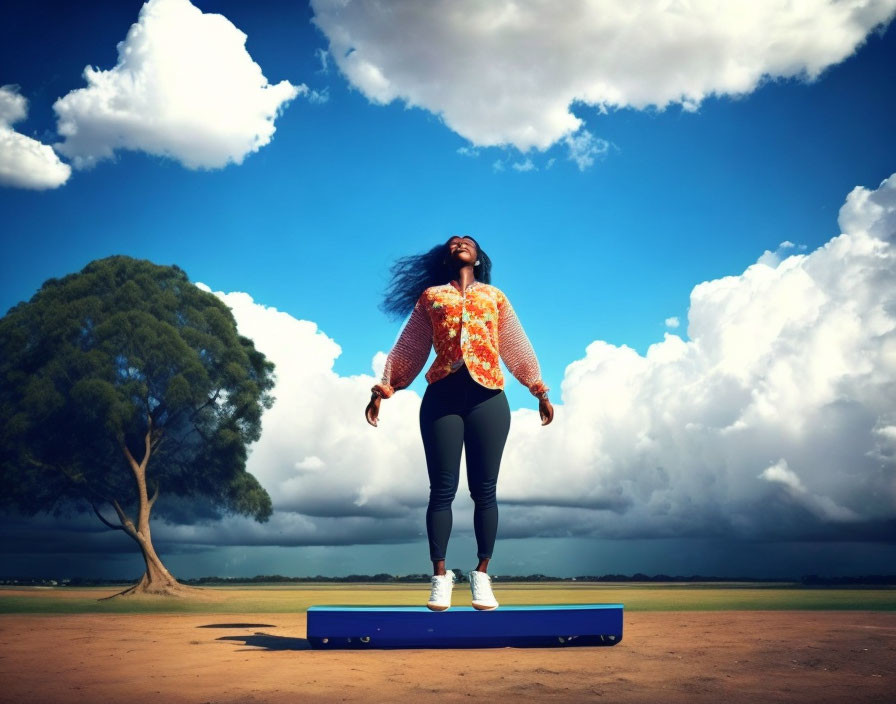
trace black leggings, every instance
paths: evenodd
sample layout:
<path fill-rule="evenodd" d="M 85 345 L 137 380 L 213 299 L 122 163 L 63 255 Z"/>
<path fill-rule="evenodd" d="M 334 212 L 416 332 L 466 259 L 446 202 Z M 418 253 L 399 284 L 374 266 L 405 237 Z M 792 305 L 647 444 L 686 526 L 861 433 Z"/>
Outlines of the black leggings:
<path fill-rule="evenodd" d="M 420 408 L 420 425 L 430 482 L 430 494 L 426 517 L 431 560 L 444 560 L 452 525 L 452 503 L 458 487 L 462 446 L 466 448 L 468 486 L 474 503 L 474 527 L 479 559 L 491 558 L 497 533 L 498 511 L 496 500 L 496 484 L 503 450 L 510 428 L 510 405 L 503 390 L 484 387 L 472 378 L 464 364 L 458 370 L 427 386 Z"/>

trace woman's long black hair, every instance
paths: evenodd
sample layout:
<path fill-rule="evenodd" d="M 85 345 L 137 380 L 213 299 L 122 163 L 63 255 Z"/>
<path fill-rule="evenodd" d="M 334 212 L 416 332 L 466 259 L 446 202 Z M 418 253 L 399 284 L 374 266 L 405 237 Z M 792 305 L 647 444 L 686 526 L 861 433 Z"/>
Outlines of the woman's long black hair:
<path fill-rule="evenodd" d="M 452 235 L 442 244 L 435 246 L 425 253 L 400 257 L 390 268 L 392 282 L 386 291 L 384 300 L 379 307 L 388 316 L 395 318 L 403 318 L 410 314 L 421 293 L 430 286 L 442 285 L 457 277 L 458 273 L 455 265 L 451 262 L 448 244 L 456 235 Z M 474 238 L 468 235 L 461 236 L 472 240 L 476 245 L 479 264 L 474 266 L 474 276 L 477 281 L 487 284 L 491 283 L 491 260 Z"/>

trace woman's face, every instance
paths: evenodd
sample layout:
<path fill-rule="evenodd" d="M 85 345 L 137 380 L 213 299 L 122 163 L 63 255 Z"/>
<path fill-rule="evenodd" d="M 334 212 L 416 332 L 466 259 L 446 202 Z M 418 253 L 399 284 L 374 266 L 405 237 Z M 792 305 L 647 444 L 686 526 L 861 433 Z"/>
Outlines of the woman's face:
<path fill-rule="evenodd" d="M 447 243 L 449 260 L 459 266 L 473 265 L 477 259 L 478 253 L 478 248 L 472 238 L 457 236 L 451 238 Z"/>

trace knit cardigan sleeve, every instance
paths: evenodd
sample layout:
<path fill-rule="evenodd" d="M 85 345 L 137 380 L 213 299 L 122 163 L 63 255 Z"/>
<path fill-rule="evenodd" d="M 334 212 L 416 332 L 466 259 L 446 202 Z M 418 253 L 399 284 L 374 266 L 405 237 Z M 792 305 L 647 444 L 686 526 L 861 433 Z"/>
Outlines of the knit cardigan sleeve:
<path fill-rule="evenodd" d="M 541 378 L 540 367 L 533 348 L 508 298 L 502 292 L 499 297 L 498 314 L 499 354 L 510 372 L 521 383 L 529 389 L 532 394 L 537 396 L 550 390 Z"/>
<path fill-rule="evenodd" d="M 399 334 L 395 343 L 387 358 L 380 384 L 375 385 L 372 390 L 383 398 L 390 398 L 395 391 L 403 389 L 410 385 L 422 369 L 429 356 L 433 343 L 433 335 L 432 324 L 424 304 L 423 293 L 417 301 L 409 319 Z"/>

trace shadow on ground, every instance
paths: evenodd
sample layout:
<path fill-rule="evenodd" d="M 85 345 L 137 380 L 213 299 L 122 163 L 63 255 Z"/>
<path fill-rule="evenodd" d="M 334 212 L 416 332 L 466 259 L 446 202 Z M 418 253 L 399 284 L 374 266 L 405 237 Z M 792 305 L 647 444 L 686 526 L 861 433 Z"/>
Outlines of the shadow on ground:
<path fill-rule="evenodd" d="M 270 651 L 297 650 L 310 650 L 311 646 L 308 640 L 304 638 L 289 637 L 272 635 L 265 633 L 255 633 L 250 635 L 237 635 L 220 637 L 216 640 L 241 642 L 245 645 Z M 275 628 L 275 624 L 247 623 L 221 623 L 196 626 L 200 628 L 254 628 L 258 627 Z"/>

